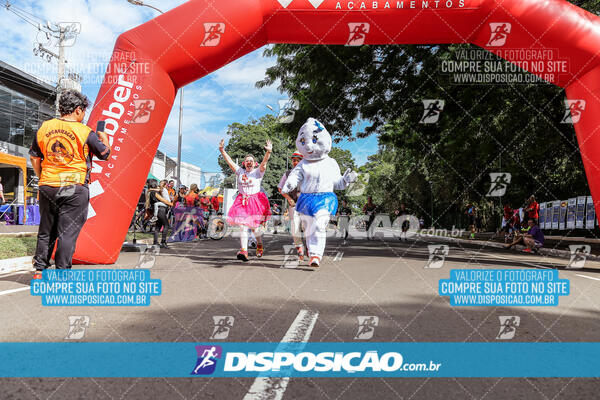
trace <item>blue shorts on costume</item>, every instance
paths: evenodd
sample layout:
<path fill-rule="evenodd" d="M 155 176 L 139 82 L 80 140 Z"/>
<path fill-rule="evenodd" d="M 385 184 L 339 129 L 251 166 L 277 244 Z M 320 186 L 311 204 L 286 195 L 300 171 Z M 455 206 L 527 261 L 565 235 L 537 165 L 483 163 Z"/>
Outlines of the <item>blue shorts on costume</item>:
<path fill-rule="evenodd" d="M 314 217 L 319 210 L 327 210 L 330 215 L 335 215 L 338 207 L 338 200 L 336 195 L 332 192 L 323 192 L 321 193 L 301 193 L 296 204 L 296 211 L 309 216 Z"/>

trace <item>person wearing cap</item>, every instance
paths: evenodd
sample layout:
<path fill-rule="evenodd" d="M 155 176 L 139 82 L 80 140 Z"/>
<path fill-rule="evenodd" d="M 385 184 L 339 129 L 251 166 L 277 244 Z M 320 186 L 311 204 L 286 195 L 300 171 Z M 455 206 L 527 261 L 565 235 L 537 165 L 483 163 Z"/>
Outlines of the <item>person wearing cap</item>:
<path fill-rule="evenodd" d="M 94 131 L 82 123 L 89 102 L 86 96 L 75 90 L 67 90 L 60 95 L 59 102 L 60 118 L 55 118 L 44 122 L 39 129 L 33 141 L 29 153 L 34 172 L 39 178 L 39 200 L 40 222 L 33 265 L 37 269 L 33 279 L 42 279 L 41 272 L 50 266 L 50 260 L 56 243 L 55 264 L 57 269 L 69 269 L 72 265 L 72 259 L 79 234 L 87 218 L 89 201 L 89 185 L 93 155 L 102 160 L 107 160 L 110 154 L 110 145 L 106 133 Z"/>
<path fill-rule="evenodd" d="M 283 193 L 282 190 L 292 169 L 296 167 L 303 157 L 301 153 L 295 151 L 291 157 L 292 168 L 286 171 L 283 175 L 278 185 L 278 190 L 287 201 L 289 206 L 288 210 L 288 214 L 291 226 L 290 229 L 296 250 L 297 250 L 300 262 L 304 260 L 304 248 L 300 226 L 301 226 L 301 221 L 300 217 L 295 210 L 296 201 L 298 200 L 299 192 L 297 188 L 288 193 Z"/>

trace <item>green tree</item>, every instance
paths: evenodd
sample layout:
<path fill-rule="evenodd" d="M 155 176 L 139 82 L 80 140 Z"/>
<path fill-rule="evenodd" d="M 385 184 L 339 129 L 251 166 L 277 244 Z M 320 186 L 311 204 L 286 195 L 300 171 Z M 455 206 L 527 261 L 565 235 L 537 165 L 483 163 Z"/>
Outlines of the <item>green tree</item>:
<path fill-rule="evenodd" d="M 277 57 L 277 64 L 267 70 L 265 79 L 257 83 L 258 87 L 280 83 L 279 89 L 300 102 L 295 124 L 284 127 L 291 135 L 308 115 L 319 118 L 338 141 L 353 136 L 353 124 L 359 119 L 365 122 L 363 130 L 355 133 L 359 137 L 377 133 L 382 151 L 373 157 L 363 169 L 370 177 L 367 193 L 372 194 L 375 201 L 390 209 L 402 201 L 428 221 L 441 225 L 460 224 L 465 204 L 473 203 L 491 218 L 501 205 L 500 201 L 509 201 L 518 208 L 531 193 L 543 200 L 565 199 L 574 195 L 587 193 L 588 189 L 575 135 L 572 126 L 560 123 L 564 110 L 564 90 L 549 84 L 456 85 L 439 70 L 443 60 L 459 59 L 460 51 L 477 48 L 468 44 L 429 46 L 315 46 L 280 44 L 266 50 L 264 55 Z M 513 176 L 507 195 L 502 199 L 487 197 L 491 172 L 509 172 Z M 423 99 L 444 99 L 445 107 L 437 124 L 422 124 Z M 600 12 L 600 4 L 597 0 L 571 1 L 594 13 Z M 495 59 L 503 69 L 509 65 L 504 60 Z"/>
<path fill-rule="evenodd" d="M 347 169 L 356 170 L 355 160 L 354 159 L 351 152 L 348 150 L 333 146 L 329 154 L 330 157 L 336 160 L 340 168 L 342 175 Z"/>

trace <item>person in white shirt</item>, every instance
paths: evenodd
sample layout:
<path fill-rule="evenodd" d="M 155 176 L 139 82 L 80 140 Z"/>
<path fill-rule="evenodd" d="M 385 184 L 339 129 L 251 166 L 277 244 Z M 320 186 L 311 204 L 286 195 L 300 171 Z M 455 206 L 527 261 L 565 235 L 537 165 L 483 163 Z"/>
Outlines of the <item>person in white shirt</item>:
<path fill-rule="evenodd" d="M 288 202 L 288 213 L 290 221 L 290 229 L 294 244 L 295 247 L 298 253 L 299 261 L 304 261 L 304 247 L 300 228 L 301 224 L 301 219 L 295 209 L 299 194 L 299 190 L 297 188 L 288 193 L 282 193 L 283 188 L 291 171 L 299 164 L 303 157 L 301 153 L 296 152 L 291 155 L 292 168 L 284 173 L 278 185 L 278 190 Z"/>
<path fill-rule="evenodd" d="M 348 168 L 342 176 L 339 166 L 336 161 L 328 156 L 332 145 L 331 136 L 322 124 L 314 118 L 309 118 L 299 131 L 296 141 L 296 145 L 304 159 L 291 171 L 281 192 L 288 193 L 298 187 L 301 193 L 296 204 L 296 212 L 300 213 L 305 225 L 305 232 L 311 267 L 318 267 L 322 258 L 326 243 L 326 228 L 331 215 L 336 213 L 338 205 L 337 197 L 332 190 L 344 190 L 357 179 L 357 174 Z"/>
<path fill-rule="evenodd" d="M 227 220 L 229 224 L 240 226 L 240 240 L 241 248 L 236 257 L 243 261 L 248 261 L 248 231 L 251 230 L 255 235 L 257 240 L 256 257 L 262 257 L 264 250 L 262 239 L 262 232 L 258 229 L 263 223 L 267 221 L 271 214 L 271 210 L 269 201 L 265 193 L 261 191 L 261 184 L 272 150 L 272 142 L 267 139 L 265 147 L 266 152 L 260 165 L 257 167 L 253 155 L 246 155 L 241 168 L 236 164 L 227 153 L 224 148 L 224 140 L 220 141 L 219 149 L 223 157 L 231 169 L 235 172 L 237 180 L 239 193 L 236 198 L 228 213 Z"/>

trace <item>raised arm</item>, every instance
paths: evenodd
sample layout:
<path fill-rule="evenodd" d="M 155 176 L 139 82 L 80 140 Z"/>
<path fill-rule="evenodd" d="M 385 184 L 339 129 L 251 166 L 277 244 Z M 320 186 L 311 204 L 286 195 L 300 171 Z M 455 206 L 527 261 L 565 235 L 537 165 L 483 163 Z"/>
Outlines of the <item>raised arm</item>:
<path fill-rule="evenodd" d="M 225 144 L 223 138 L 220 142 L 219 147 L 221 154 L 229 166 L 233 171 L 235 173 L 237 172 L 238 168 L 238 167 L 225 150 L 224 148 Z"/>
<path fill-rule="evenodd" d="M 268 141 L 267 139 L 265 147 L 266 152 L 262 161 L 260 165 L 260 169 L 261 173 L 265 173 L 266 167 L 272 151 L 272 143 L 269 139 Z"/>

